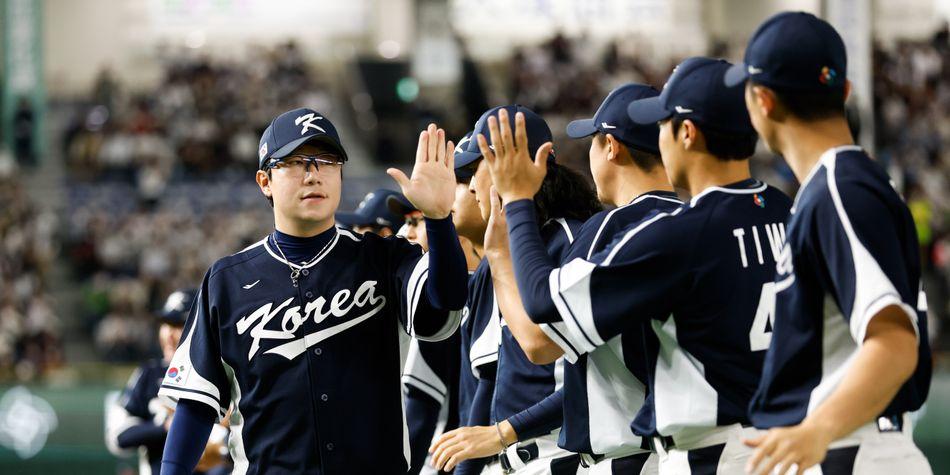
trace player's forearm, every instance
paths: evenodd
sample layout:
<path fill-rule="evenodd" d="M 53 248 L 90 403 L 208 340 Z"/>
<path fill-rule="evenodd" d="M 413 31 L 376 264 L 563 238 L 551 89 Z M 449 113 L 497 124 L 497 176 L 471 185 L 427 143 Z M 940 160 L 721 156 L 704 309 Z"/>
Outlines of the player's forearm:
<path fill-rule="evenodd" d="M 539 231 L 539 227 L 535 216 L 534 203 L 528 199 L 507 203 L 505 207 L 513 266 L 518 288 L 524 308 L 531 320 L 536 323 L 548 323 L 560 321 L 556 308 L 550 295 L 549 276 L 555 265 L 546 250 Z"/>
<path fill-rule="evenodd" d="M 425 223 L 429 246 L 429 274 L 426 284 L 427 295 L 433 307 L 442 310 L 459 310 L 464 306 L 467 294 L 468 273 L 466 259 L 461 247 L 452 219 L 448 217 L 443 219 L 426 219 Z"/>
<path fill-rule="evenodd" d="M 537 364 L 544 364 L 552 362 L 563 354 L 563 350 L 545 334 L 543 330 L 530 319 L 523 306 L 519 290 L 517 286 L 510 258 L 498 256 L 490 258 L 493 285 L 500 312 L 517 342 L 531 362 Z"/>
<path fill-rule="evenodd" d="M 910 377 L 917 365 L 917 338 L 904 312 L 895 306 L 889 306 L 874 317 L 868 327 L 865 341 L 856 354 L 854 362 L 839 386 L 803 423 L 818 426 L 834 440 L 844 437 L 876 417 L 887 407 L 905 381 Z"/>
<path fill-rule="evenodd" d="M 184 399 L 179 401 L 167 438 L 162 458 L 162 475 L 169 475 L 190 474 L 197 465 L 206 446 L 216 416 L 215 411 L 208 406 L 198 402 Z"/>
<path fill-rule="evenodd" d="M 554 392 L 538 403 L 507 419 L 518 440 L 526 440 L 546 434 L 562 426 L 563 421 L 563 388 Z"/>

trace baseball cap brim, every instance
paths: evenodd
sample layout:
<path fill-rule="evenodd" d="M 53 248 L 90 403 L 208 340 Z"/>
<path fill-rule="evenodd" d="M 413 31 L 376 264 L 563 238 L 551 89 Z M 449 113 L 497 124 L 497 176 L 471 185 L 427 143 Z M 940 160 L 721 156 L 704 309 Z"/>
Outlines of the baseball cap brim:
<path fill-rule="evenodd" d="M 466 151 L 462 151 L 455 154 L 454 159 L 454 167 L 457 176 L 460 170 L 460 169 L 464 169 L 474 162 L 482 157 L 481 153 L 472 152 Z"/>
<path fill-rule="evenodd" d="M 391 212 L 400 216 L 404 216 L 410 213 L 419 210 L 409 203 L 404 201 L 395 196 L 392 196 L 387 199 L 387 207 Z"/>
<path fill-rule="evenodd" d="M 666 109 L 662 103 L 661 96 L 656 96 L 634 101 L 629 104 L 627 108 L 627 113 L 632 120 L 637 123 L 643 125 L 659 122 L 672 116 L 672 112 Z"/>
<path fill-rule="evenodd" d="M 598 132 L 593 118 L 589 119 L 582 119 L 573 121 L 568 124 L 566 128 L 566 132 L 568 136 L 575 139 L 584 138 L 594 134 Z"/>
<path fill-rule="evenodd" d="M 733 87 L 744 83 L 749 77 L 747 64 L 740 62 L 739 63 L 732 65 L 726 72 L 724 76 L 724 84 L 728 87 Z"/>
<path fill-rule="evenodd" d="M 360 213 L 354 212 L 339 212 L 334 215 L 337 223 L 347 226 L 361 226 L 374 225 L 376 224 L 373 219 Z"/>
<path fill-rule="evenodd" d="M 320 135 L 305 136 L 290 142 L 274 152 L 268 157 L 271 159 L 278 159 L 283 158 L 289 155 L 300 146 L 309 142 L 319 142 L 330 146 L 341 155 L 341 157 L 345 162 L 347 158 L 345 151 L 338 143 L 328 136 L 320 134 Z"/>

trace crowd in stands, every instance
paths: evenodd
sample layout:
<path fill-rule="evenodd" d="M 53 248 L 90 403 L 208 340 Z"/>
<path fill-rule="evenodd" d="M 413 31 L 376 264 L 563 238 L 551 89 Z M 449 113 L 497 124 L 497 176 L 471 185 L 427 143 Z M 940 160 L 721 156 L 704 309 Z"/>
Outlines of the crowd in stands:
<path fill-rule="evenodd" d="M 11 378 L 29 380 L 62 363 L 60 323 L 48 291 L 48 277 L 58 253 L 57 218 L 53 212 L 39 210 L 29 198 L 15 168 L 10 168 L 0 175 L 0 268 L 0 380 Z"/>

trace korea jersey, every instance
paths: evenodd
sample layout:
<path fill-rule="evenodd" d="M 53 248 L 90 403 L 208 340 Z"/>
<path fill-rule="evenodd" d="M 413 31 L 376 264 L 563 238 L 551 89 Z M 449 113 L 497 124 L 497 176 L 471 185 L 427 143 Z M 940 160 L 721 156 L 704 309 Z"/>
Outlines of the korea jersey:
<path fill-rule="evenodd" d="M 623 456 L 642 451 L 640 437 L 633 434 L 629 426 L 644 402 L 648 369 L 643 355 L 645 343 L 654 351 L 658 344 L 652 331 L 644 332 L 642 325 L 634 325 L 590 353 L 578 356 L 577 362 L 564 365 L 564 418 L 558 442 L 558 446 L 573 452 L 602 455 Z M 576 258 L 589 259 L 604 249 L 629 225 L 640 221 L 649 214 L 656 212 L 671 212 L 683 204 L 674 192 L 654 191 L 639 196 L 626 205 L 594 215 L 581 228 L 568 254 L 561 262 L 566 263 Z M 541 324 L 542 329 L 554 338 L 559 338 L 551 324 Z"/>
<path fill-rule="evenodd" d="M 501 327 L 501 332 L 495 390 L 492 402 L 492 421 L 497 422 L 503 421 L 531 408 L 552 394 L 562 386 L 563 364 L 562 359 L 550 364 L 536 365 L 529 360 L 502 318 L 499 323 Z M 541 237 L 548 254 L 556 261 L 560 261 L 569 251 L 575 235 L 583 223 L 575 220 L 553 219 L 540 228 Z M 522 427 L 516 422 L 512 422 L 521 440 L 547 434 L 560 427 L 563 414 L 562 405 L 558 404 L 553 412 L 537 417 L 538 427 Z"/>
<path fill-rule="evenodd" d="M 828 150 L 801 185 L 789 222 L 787 240 L 777 267 L 775 290 L 774 327 L 761 382 L 751 408 L 751 419 L 758 428 L 798 424 L 830 395 L 845 377 L 862 342 L 871 318 L 886 306 L 896 305 L 903 310 L 918 335 L 918 363 L 916 369 L 881 415 L 894 416 L 920 408 L 928 393 L 931 375 L 931 358 L 928 340 L 925 296 L 922 291 L 919 249 L 914 221 L 907 207 L 893 188 L 884 170 L 855 145 Z"/>
<path fill-rule="evenodd" d="M 470 278 L 467 303 L 462 312 L 463 318 L 460 330 L 461 366 L 459 386 L 460 396 L 459 401 L 460 425 L 467 425 L 470 418 L 472 402 L 476 392 L 479 376 L 484 372 L 493 374 L 498 358 L 498 349 L 500 338 L 499 311 L 494 296 L 488 259 L 482 259 Z"/>
<path fill-rule="evenodd" d="M 781 249 L 781 233 L 792 201 L 787 196 L 763 183 L 749 179 L 725 187 L 709 187 L 673 212 L 659 212 L 628 228 L 606 249 L 589 260 L 577 258 L 550 274 L 551 295 L 563 320 L 565 356 L 574 362 L 580 354 L 592 352 L 639 323 L 655 333 L 660 345 L 657 352 L 643 351 L 648 365 L 648 396 L 632 425 L 634 434 L 676 436 L 689 430 L 705 430 L 717 426 L 748 422 L 747 407 L 757 385 L 767 343 L 761 335 L 767 334 L 767 311 L 760 311 L 760 303 L 769 303 L 776 259 Z"/>
<path fill-rule="evenodd" d="M 152 426 L 161 426 L 157 421 L 163 421 L 171 411 L 166 405 L 158 400 L 158 391 L 168 366 L 160 359 L 152 359 L 141 365 L 132 375 L 120 398 L 119 403 L 123 412 L 121 423 L 116 427 L 110 428 L 113 438 L 126 429 L 135 425 L 144 424 Z M 165 433 L 161 430 L 161 435 L 139 449 L 139 474 L 159 474 L 164 443 Z"/>
<path fill-rule="evenodd" d="M 369 234 L 359 236 L 336 227 L 325 249 L 307 264 L 300 266 L 286 262 L 274 247 L 273 236 L 215 263 L 206 275 L 180 345 L 165 376 L 159 395 L 171 400 L 190 399 L 209 405 L 222 417 L 232 403 L 230 446 L 236 473 L 406 473 L 409 456 L 400 380 L 407 334 L 424 339 L 439 340 L 447 337 L 457 328 L 459 312 L 434 311 L 424 294 L 429 260 L 420 247 L 400 238 L 382 238 Z M 444 322 L 427 334 L 417 334 L 415 322 Z M 299 287 L 292 286 L 289 265 L 299 270 Z"/>

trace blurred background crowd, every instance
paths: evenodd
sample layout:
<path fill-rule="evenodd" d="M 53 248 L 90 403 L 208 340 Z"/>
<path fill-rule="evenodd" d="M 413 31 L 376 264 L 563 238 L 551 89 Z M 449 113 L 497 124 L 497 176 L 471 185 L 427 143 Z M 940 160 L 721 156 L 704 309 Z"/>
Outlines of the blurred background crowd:
<path fill-rule="evenodd" d="M 608 0 L 539 2 L 532 6 L 508 6 L 500 0 L 422 0 L 289 3 L 301 11 L 294 15 L 272 13 L 258 1 L 181 2 L 138 0 L 115 11 L 107 0 L 93 0 L 83 8 L 65 0 L 25 1 L 43 5 L 45 90 L 14 94 L 9 45 L 5 54 L 2 104 L 6 124 L 0 137 L 0 382 L 74 382 L 90 373 L 74 369 L 99 362 L 133 363 L 158 354 L 154 312 L 173 288 L 197 285 L 211 262 L 261 239 L 273 226 L 270 209 L 253 182 L 260 134 L 274 115 L 304 105 L 333 118 L 349 151 L 342 208 L 353 208 L 368 190 L 394 186 L 382 170 L 411 163 L 416 133 L 434 119 L 459 139 L 489 105 L 517 102 L 540 112 L 554 131 L 559 160 L 586 174 L 588 141 L 569 141 L 563 131 L 568 121 L 591 114 L 609 90 L 625 82 L 642 82 L 661 88 L 674 65 L 687 56 L 706 55 L 738 60 L 753 27 L 774 11 L 791 6 L 832 15 L 855 1 L 636 0 L 623 5 Z M 864 51 L 865 83 L 856 83 L 859 99 L 849 103 L 865 146 L 884 164 L 911 207 L 919 234 L 934 347 L 943 356 L 950 342 L 950 56 L 945 0 L 913 0 L 901 11 L 908 19 L 893 18 L 897 7 L 888 1 L 857 2 L 872 18 Z M 753 162 L 753 173 L 793 194 L 797 183 L 782 160 L 761 147 Z M 127 22 L 114 37 L 81 25 L 95 13 L 108 21 Z M 491 8 L 510 8 L 512 19 L 495 22 Z M 680 34 L 679 20 L 702 30 Z M 144 29 L 154 32 L 142 40 L 134 32 Z M 0 0 L 0 6 L 25 3 L 20 0 Z M 555 12 L 537 17 L 534 10 L 547 8 Z"/>

